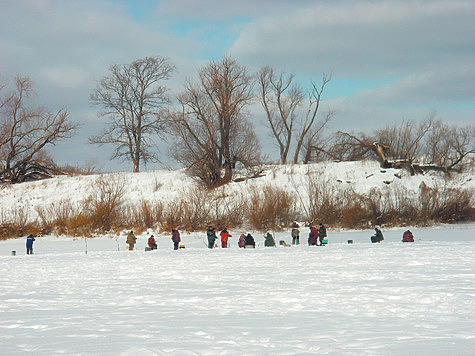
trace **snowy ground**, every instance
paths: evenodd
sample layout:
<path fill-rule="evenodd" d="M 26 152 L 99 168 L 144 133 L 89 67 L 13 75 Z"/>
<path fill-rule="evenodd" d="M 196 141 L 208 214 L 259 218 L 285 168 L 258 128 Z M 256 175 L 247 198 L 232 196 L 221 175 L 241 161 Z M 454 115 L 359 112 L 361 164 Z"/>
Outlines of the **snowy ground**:
<path fill-rule="evenodd" d="M 234 235 L 229 249 L 208 250 L 199 235 L 184 236 L 185 249 L 174 252 L 168 235 L 158 239 L 159 251 L 144 252 L 146 235 L 140 237 L 136 251 L 125 251 L 125 237 L 88 239 L 88 255 L 85 254 L 85 240 L 48 237 L 37 238 L 34 256 L 25 256 L 25 239 L 0 241 L 0 355 L 21 355 L 29 353 L 37 355 L 67 354 L 102 355 L 431 355 L 474 355 L 475 346 L 475 224 L 425 229 L 412 229 L 417 242 L 410 244 L 400 243 L 403 229 L 383 230 L 386 240 L 380 244 L 369 244 L 370 231 L 329 231 L 329 244 L 324 247 L 299 246 L 271 248 L 262 247 L 263 235 L 255 234 L 259 246 L 254 250 L 237 249 Z M 290 241 L 286 234 L 278 233 L 276 239 Z M 350 238 L 355 244 L 346 244 Z"/>

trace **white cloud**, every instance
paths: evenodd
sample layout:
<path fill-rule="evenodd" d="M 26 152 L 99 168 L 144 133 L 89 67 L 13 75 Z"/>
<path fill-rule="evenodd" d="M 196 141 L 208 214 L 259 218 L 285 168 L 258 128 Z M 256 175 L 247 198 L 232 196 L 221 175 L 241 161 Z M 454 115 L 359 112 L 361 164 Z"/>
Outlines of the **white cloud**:
<path fill-rule="evenodd" d="M 456 57 L 465 55 L 464 62 L 473 59 L 474 43 L 469 34 L 475 32 L 475 6 L 470 1 L 438 1 L 432 2 L 410 1 L 388 1 L 374 2 L 366 1 L 344 2 L 325 2 L 303 9 L 290 10 L 283 14 L 261 18 L 245 26 L 239 38 L 232 47 L 232 52 L 244 60 L 259 66 L 269 63 L 276 66 L 287 67 L 292 66 L 294 71 L 333 70 L 336 75 L 347 77 L 367 77 L 392 76 L 423 68 L 432 63 L 447 65 Z"/>

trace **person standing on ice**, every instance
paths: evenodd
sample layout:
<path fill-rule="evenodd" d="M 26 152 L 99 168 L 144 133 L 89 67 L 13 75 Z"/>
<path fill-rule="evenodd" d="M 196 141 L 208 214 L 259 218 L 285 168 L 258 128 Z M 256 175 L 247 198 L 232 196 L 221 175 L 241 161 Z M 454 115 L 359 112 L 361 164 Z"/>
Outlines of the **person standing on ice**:
<path fill-rule="evenodd" d="M 238 239 L 238 244 L 239 248 L 244 248 L 245 246 L 246 235 L 245 234 L 241 234 L 239 240 Z"/>
<path fill-rule="evenodd" d="M 133 250 L 137 239 L 136 238 L 133 232 L 134 231 L 130 231 L 128 235 L 127 236 L 126 242 L 129 246 L 129 250 Z"/>
<path fill-rule="evenodd" d="M 222 248 L 227 248 L 228 240 L 229 237 L 232 237 L 225 227 L 221 232 L 220 234 L 221 238 L 221 242 Z"/>
<path fill-rule="evenodd" d="M 172 238 L 171 238 L 174 244 L 174 250 L 178 250 L 179 246 L 179 243 L 181 240 L 179 231 L 176 229 L 172 229 Z"/>
<path fill-rule="evenodd" d="M 292 245 L 299 244 L 299 236 L 300 232 L 298 228 L 299 228 L 299 226 L 295 221 L 294 224 L 292 226 L 291 236 L 292 238 Z"/>
<path fill-rule="evenodd" d="M 323 244 L 323 240 L 327 237 L 327 233 L 326 228 L 322 223 L 319 224 L 318 235 L 319 241 L 321 247 Z"/>
<path fill-rule="evenodd" d="M 33 243 L 35 240 L 35 239 L 31 233 L 27 238 L 26 241 L 26 253 L 29 254 L 33 254 Z"/>
<path fill-rule="evenodd" d="M 316 245 L 317 243 L 318 234 L 318 230 L 314 226 L 310 226 L 310 230 L 309 234 L 308 241 L 309 246 Z"/>
<path fill-rule="evenodd" d="M 211 226 L 208 226 L 207 234 L 208 244 L 208 248 L 211 249 L 214 247 L 215 241 L 217 238 L 216 233 L 214 228 L 210 225 Z"/>

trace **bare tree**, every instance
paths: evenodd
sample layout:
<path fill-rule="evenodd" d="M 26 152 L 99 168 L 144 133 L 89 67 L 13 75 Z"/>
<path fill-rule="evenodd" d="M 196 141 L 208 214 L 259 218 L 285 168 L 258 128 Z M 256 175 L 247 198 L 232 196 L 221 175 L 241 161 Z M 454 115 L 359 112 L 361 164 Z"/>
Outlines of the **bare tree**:
<path fill-rule="evenodd" d="M 364 133 L 356 134 L 344 132 L 339 132 L 335 135 L 335 139 L 330 151 L 324 152 L 335 159 L 346 160 L 355 160 L 377 156 L 383 168 L 407 168 L 412 174 L 429 170 L 460 172 L 473 163 L 469 158 L 475 152 L 473 142 L 475 131 L 472 126 L 461 128 L 445 124 L 440 121 L 434 121 L 435 113 L 431 113 L 427 119 L 419 123 L 407 121 L 400 126 L 389 126 L 383 129 L 376 130 L 374 136 L 368 136 Z"/>
<path fill-rule="evenodd" d="M 376 141 L 377 141 L 389 147 L 388 156 L 389 159 L 398 160 L 402 160 L 411 165 L 417 160 L 422 157 L 424 148 L 424 139 L 432 129 L 434 122 L 435 111 L 429 115 L 427 119 L 418 124 L 412 121 L 406 121 L 400 126 L 389 126 L 380 130 L 376 130 Z"/>
<path fill-rule="evenodd" d="M 462 127 L 458 127 L 454 125 L 449 125 L 440 121 L 436 121 L 427 139 L 427 155 L 430 162 L 436 166 L 440 167 L 446 172 L 453 170 L 461 172 L 471 164 L 469 157 L 475 153 L 474 141 L 475 135 L 475 126 Z"/>
<path fill-rule="evenodd" d="M 54 166 L 52 159 L 43 149 L 48 145 L 54 145 L 61 140 L 72 136 L 78 126 L 69 121 L 69 114 L 65 109 L 61 109 L 56 112 L 51 112 L 45 107 L 36 107 L 28 105 L 28 100 L 33 95 L 32 82 L 28 77 L 16 76 L 14 90 L 4 96 L 0 96 L 0 181 L 20 182 L 49 176 Z M 5 84 L 0 89 L 5 89 Z"/>
<path fill-rule="evenodd" d="M 308 104 L 305 116 L 301 122 L 297 138 L 296 148 L 294 154 L 294 163 L 297 163 L 299 158 L 300 152 L 309 133 L 313 131 L 314 135 L 326 126 L 333 114 L 325 115 L 324 119 L 319 124 L 318 122 L 319 129 L 315 129 L 315 125 L 317 124 L 317 116 L 320 106 L 325 86 L 331 80 L 331 76 L 323 75 L 321 86 L 317 86 L 316 83 L 312 82 L 312 88 L 308 97 Z"/>
<path fill-rule="evenodd" d="M 377 152 L 377 148 L 375 143 L 376 139 L 375 138 L 364 133 L 355 134 L 346 132 L 338 131 L 333 138 L 333 143 L 325 153 L 336 160 L 349 161 L 354 161 L 374 157 Z M 378 154 L 381 159 L 381 164 L 384 165 L 385 157 Z"/>
<path fill-rule="evenodd" d="M 336 111 L 328 110 L 322 119 L 317 122 L 311 130 L 307 134 L 303 143 L 301 152 L 302 158 L 302 163 L 307 164 L 310 160 L 315 161 L 322 160 L 325 155 L 324 153 L 328 150 L 328 146 L 331 140 L 331 137 L 325 136 L 323 132 L 325 127 L 334 115 Z"/>
<path fill-rule="evenodd" d="M 186 81 L 184 92 L 177 97 L 182 108 L 170 115 L 171 122 L 170 126 L 171 130 L 176 137 L 175 145 L 172 149 L 172 155 L 180 162 L 185 165 L 190 173 L 198 177 L 209 186 L 215 186 L 229 182 L 232 178 L 234 168 L 238 162 L 246 166 L 254 164 L 259 160 L 260 148 L 251 124 L 246 119 L 246 108 L 253 98 L 253 81 L 246 68 L 230 57 L 223 57 L 221 61 L 212 61 L 199 71 L 199 82 Z"/>
<path fill-rule="evenodd" d="M 102 134 L 90 138 L 90 142 L 94 144 L 114 144 L 115 148 L 112 158 L 117 158 L 132 161 L 134 172 L 140 172 L 140 162 L 157 161 L 158 157 L 151 149 L 154 145 L 154 139 L 164 132 L 164 110 L 170 102 L 167 92 L 168 88 L 164 86 L 163 82 L 169 79 L 176 68 L 165 58 L 156 56 L 139 59 L 127 65 L 112 65 L 109 70 L 109 74 L 101 79 L 97 87 L 90 97 L 91 103 L 104 108 L 97 115 L 108 120 L 108 127 Z"/>
<path fill-rule="evenodd" d="M 303 156 L 305 164 L 310 160 L 312 151 L 318 151 L 322 139 L 321 132 L 333 116 L 334 112 L 330 111 L 320 120 L 316 120 L 325 86 L 330 81 L 330 77 L 324 74 L 322 83 L 319 87 L 312 81 L 312 88 L 308 96 L 308 105 L 305 111 L 302 110 L 304 95 L 302 91 L 298 85 L 294 83 L 294 74 L 276 74 L 273 69 L 267 66 L 261 69 L 258 74 L 258 78 L 260 89 L 260 101 L 263 106 L 274 138 L 279 148 L 280 154 L 280 162 L 285 165 L 294 136 L 297 131 L 293 162 L 296 164 L 304 148 Z"/>
<path fill-rule="evenodd" d="M 258 76 L 261 103 L 264 108 L 271 130 L 279 148 L 280 154 L 280 161 L 283 165 L 287 162 L 287 158 L 291 144 L 293 134 L 295 129 L 294 126 L 298 118 L 298 109 L 303 99 L 303 94 L 301 90 L 297 85 L 293 83 L 294 78 L 294 74 L 283 74 L 277 75 L 272 68 L 266 66 L 259 71 Z"/>

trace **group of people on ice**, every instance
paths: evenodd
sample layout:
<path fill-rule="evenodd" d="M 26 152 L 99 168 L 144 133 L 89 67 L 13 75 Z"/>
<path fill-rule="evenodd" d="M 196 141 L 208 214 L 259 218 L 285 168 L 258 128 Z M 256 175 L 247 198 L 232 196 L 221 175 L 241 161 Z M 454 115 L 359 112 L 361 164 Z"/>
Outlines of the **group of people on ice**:
<path fill-rule="evenodd" d="M 176 229 L 172 229 L 172 235 L 171 239 L 173 243 L 174 247 L 174 251 L 179 249 L 179 244 L 181 240 L 179 231 Z M 128 250 L 133 250 L 137 239 L 133 232 L 131 230 L 127 236 L 126 242 L 129 246 L 128 245 Z M 158 248 L 158 246 L 154 237 L 154 235 L 152 235 L 148 238 L 146 250 L 154 250 Z"/>
<path fill-rule="evenodd" d="M 326 228 L 321 222 L 318 230 L 315 226 L 311 226 L 308 241 L 308 245 L 322 245 L 326 244 L 326 239 L 327 235 Z M 241 234 L 238 240 L 238 247 L 243 248 L 255 248 L 256 243 L 253 236 L 249 233 L 245 234 Z M 218 239 L 215 228 L 210 224 L 206 232 L 207 236 L 208 248 L 213 249 L 211 248 L 217 247 L 216 240 Z M 300 244 L 300 233 L 298 223 L 293 223 L 291 234 L 292 240 L 292 244 L 296 245 Z M 231 235 L 225 227 L 220 233 L 221 241 L 221 248 L 228 248 L 228 240 Z M 264 236 L 265 239 L 264 244 L 265 247 L 275 247 L 276 245 L 275 240 L 271 233 L 267 232 Z"/>
<path fill-rule="evenodd" d="M 314 245 L 321 246 L 326 245 L 327 229 L 321 222 L 318 229 L 314 226 L 310 226 L 310 230 L 308 238 L 308 246 Z M 241 234 L 238 241 L 239 248 L 255 248 L 256 244 L 253 236 L 249 233 L 245 234 Z M 208 248 L 212 249 L 217 246 L 216 241 L 218 238 L 216 234 L 216 229 L 210 225 L 207 230 Z M 298 223 L 293 223 L 291 233 L 292 245 L 300 245 L 300 232 Z M 229 238 L 232 236 L 225 227 L 220 233 L 221 247 L 227 249 Z M 172 235 L 171 239 L 173 243 L 174 250 L 178 250 L 180 246 L 179 244 L 181 240 L 178 229 L 171 229 Z M 127 236 L 126 241 L 128 245 L 128 250 L 134 250 L 137 239 L 133 232 L 134 231 L 130 231 Z M 268 231 L 264 236 L 265 239 L 264 244 L 265 247 L 275 247 L 276 243 L 272 234 Z M 378 243 L 384 240 L 383 234 L 379 228 L 375 228 L 375 234 L 370 239 L 372 243 Z M 33 243 L 35 239 L 31 233 L 27 238 L 26 243 L 26 250 L 27 254 L 33 254 Z M 152 234 L 148 239 L 146 250 L 154 250 L 158 248 L 155 238 Z M 402 242 L 414 242 L 414 237 L 411 230 L 404 231 Z M 281 243 L 286 244 L 282 240 Z"/>

